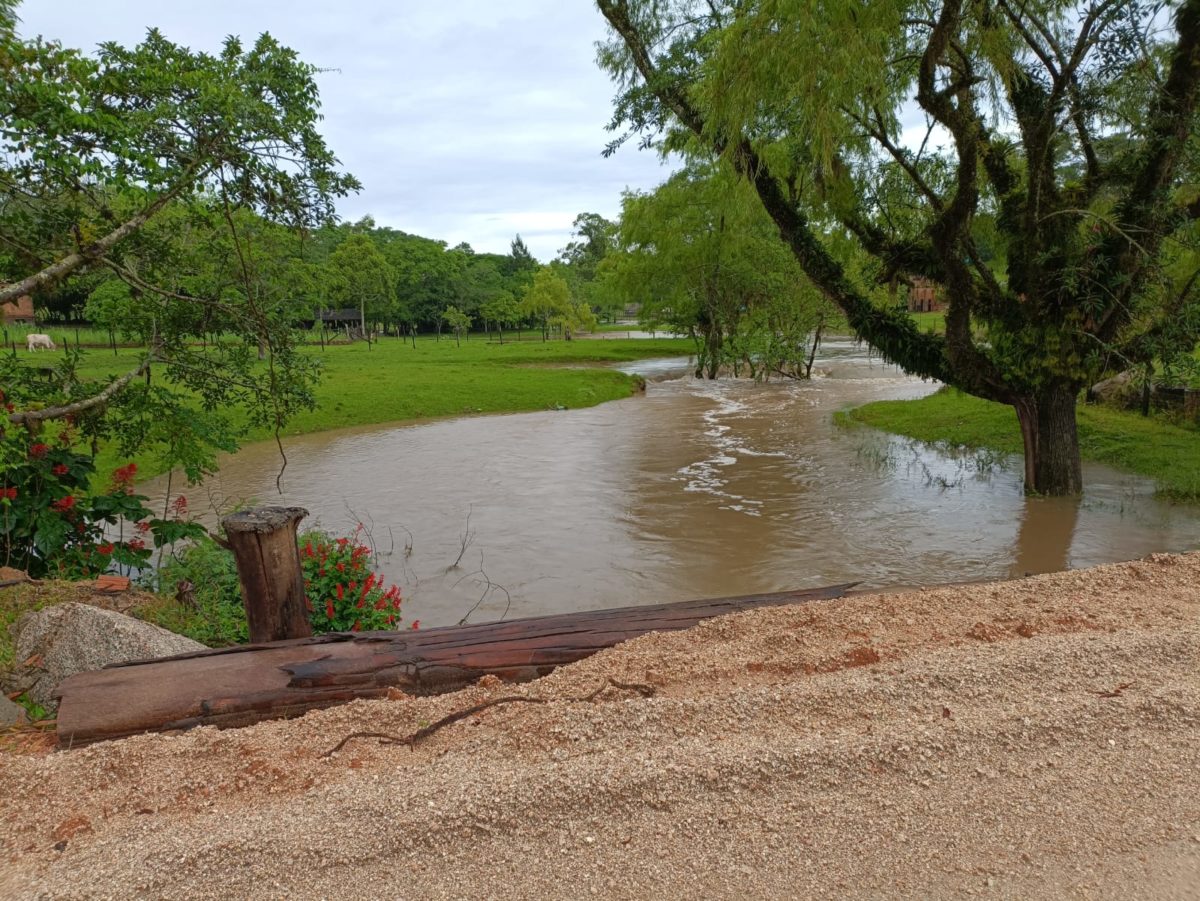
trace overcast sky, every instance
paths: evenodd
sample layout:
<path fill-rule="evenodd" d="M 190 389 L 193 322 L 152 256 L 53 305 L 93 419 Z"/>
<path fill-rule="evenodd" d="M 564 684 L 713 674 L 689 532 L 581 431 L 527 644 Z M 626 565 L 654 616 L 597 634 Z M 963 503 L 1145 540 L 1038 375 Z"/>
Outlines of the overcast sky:
<path fill-rule="evenodd" d="M 614 88 L 594 63 L 594 42 L 604 36 L 604 20 L 588 0 L 447 0 L 440 2 L 265 0 L 209 0 L 198 4 L 143 0 L 27 0 L 18 8 L 21 35 L 41 34 L 87 50 L 106 40 L 136 44 L 149 26 L 159 27 L 171 41 L 214 52 L 225 35 L 236 34 L 248 40 L 267 30 L 313 65 L 332 70 L 319 75 L 326 140 L 348 170 L 363 182 L 363 192 L 339 204 L 340 216 L 351 221 L 369 213 L 381 224 L 456 244 L 464 240 L 480 251 L 507 253 L 513 235 L 519 232 L 535 255 L 546 262 L 569 240 L 573 217 L 584 211 L 615 217 L 623 188 L 651 189 L 668 175 L 655 154 L 627 146 L 610 159 L 601 158 Z"/>

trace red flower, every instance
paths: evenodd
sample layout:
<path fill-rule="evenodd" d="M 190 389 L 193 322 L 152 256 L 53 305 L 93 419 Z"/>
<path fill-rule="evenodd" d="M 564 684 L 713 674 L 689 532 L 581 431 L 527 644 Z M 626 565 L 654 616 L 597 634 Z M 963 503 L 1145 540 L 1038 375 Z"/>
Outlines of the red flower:
<path fill-rule="evenodd" d="M 413 630 L 419 629 L 420 624 L 420 620 L 414 620 L 412 623 L 410 628 Z"/>
<path fill-rule="evenodd" d="M 311 559 L 314 555 L 312 546 L 310 542 L 305 544 L 304 549 L 304 554 Z"/>
<path fill-rule="evenodd" d="M 32 445 L 29 450 L 29 454 L 31 458 L 39 459 L 44 458 L 50 449 L 48 445 L 39 442 Z"/>
<path fill-rule="evenodd" d="M 334 617 L 335 612 L 334 609 L 334 603 L 332 599 L 327 599 L 326 606 L 326 612 L 329 619 L 332 620 Z"/>
<path fill-rule="evenodd" d="M 114 489 L 130 489 L 136 476 L 137 468 L 136 464 L 131 462 L 125 466 L 114 470 L 112 477 L 112 484 Z"/>
<path fill-rule="evenodd" d="M 351 629 L 352 632 L 358 632 L 361 627 L 360 621 L 356 620 Z"/>
<path fill-rule="evenodd" d="M 131 550 L 143 550 L 146 546 L 144 541 L 140 539 L 133 539 L 126 543 Z"/>
<path fill-rule="evenodd" d="M 59 512 L 65 512 L 73 508 L 76 502 L 76 498 L 71 494 L 59 499 L 52 504 L 52 508 Z"/>
<path fill-rule="evenodd" d="M 135 528 L 138 533 L 144 535 L 150 532 L 151 527 L 149 521 L 144 520 L 136 523 Z"/>
<path fill-rule="evenodd" d="M 62 476 L 68 474 L 69 468 L 64 464 L 57 464 L 52 467 L 52 473 L 57 476 Z"/>
<path fill-rule="evenodd" d="M 114 549 L 113 544 L 105 542 L 99 545 L 97 549 L 101 555 L 109 555 L 113 553 Z"/>
<path fill-rule="evenodd" d="M 180 495 L 172 502 L 171 507 L 172 511 L 178 516 L 183 516 L 187 514 L 188 510 L 188 502 L 186 496 Z"/>
<path fill-rule="evenodd" d="M 342 601 L 344 598 L 344 588 L 342 584 L 338 583 L 336 587 L 337 600 Z"/>
<path fill-rule="evenodd" d="M 336 569 L 340 572 L 345 572 L 345 564 L 339 561 L 336 565 Z"/>
<path fill-rule="evenodd" d="M 8 488 L 0 488 L 0 499 L 5 499 L 12 500 L 16 498 L 18 493 L 17 489 L 13 486 Z"/>

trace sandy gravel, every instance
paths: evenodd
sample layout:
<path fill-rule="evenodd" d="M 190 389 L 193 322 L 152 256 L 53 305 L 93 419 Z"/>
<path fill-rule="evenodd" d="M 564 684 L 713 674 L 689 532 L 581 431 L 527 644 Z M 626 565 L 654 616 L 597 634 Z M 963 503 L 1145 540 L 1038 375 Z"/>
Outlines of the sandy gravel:
<path fill-rule="evenodd" d="M 512 688 L 486 685 L 441 698 L 361 702 L 287 722 L 225 732 L 207 728 L 176 736 L 145 736 L 49 756 L 0 755 L 0 898 L 696 898 L 795 897 L 1200 898 L 1200 553 L 1001 583 L 858 597 L 725 617 L 684 633 L 646 636 L 517 690 L 548 699 L 584 694 L 610 677 L 657 686 L 654 698 L 611 689 L 594 702 L 504 705 L 447 728 L 413 750 L 358 740 L 332 759 L 319 755 L 351 730 L 404 732 Z"/>

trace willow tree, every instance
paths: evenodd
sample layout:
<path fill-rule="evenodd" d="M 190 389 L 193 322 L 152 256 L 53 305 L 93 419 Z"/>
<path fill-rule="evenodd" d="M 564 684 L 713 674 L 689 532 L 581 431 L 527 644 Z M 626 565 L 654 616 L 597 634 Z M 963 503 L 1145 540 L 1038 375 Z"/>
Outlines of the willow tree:
<path fill-rule="evenodd" d="M 597 0 L 613 32 L 598 58 L 620 85 L 613 126 L 653 144 L 656 135 L 688 131 L 747 178 L 807 276 L 845 313 L 855 333 L 908 371 L 1014 407 L 1024 439 L 1026 490 L 1054 494 L 1077 494 L 1082 483 L 1075 413 L 1080 388 L 1116 362 L 1193 347 L 1200 329 L 1194 259 L 1182 279 L 1168 275 L 1200 209 L 1194 188 L 1197 84 L 1200 79 L 1200 0 L 1167 5 L 1139 0 L 949 0 L 945 2 L 777 0 L 725 3 L 694 0 Z M 873 261 L 875 283 L 922 275 L 944 286 L 948 302 L 945 336 L 922 333 L 904 311 L 872 301 L 869 283 L 849 272 L 835 242 L 847 238 Z M 983 219 L 993 246 L 980 239 Z"/>
<path fill-rule="evenodd" d="M 640 302 L 642 322 L 652 326 L 665 324 L 680 333 L 689 334 L 697 343 L 696 377 L 715 378 L 723 365 L 731 364 L 737 373 L 744 362 L 754 377 L 766 377 L 773 373 L 795 377 L 808 374 L 828 306 L 779 240 L 752 189 L 721 164 L 695 159 L 652 192 L 625 194 L 615 250 L 604 261 L 604 270 L 625 303 Z"/>

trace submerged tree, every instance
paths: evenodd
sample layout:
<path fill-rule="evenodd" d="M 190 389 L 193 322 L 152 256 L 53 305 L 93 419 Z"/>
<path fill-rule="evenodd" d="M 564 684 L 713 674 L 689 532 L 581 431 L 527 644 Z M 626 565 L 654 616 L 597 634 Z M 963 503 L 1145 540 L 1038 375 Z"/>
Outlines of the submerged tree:
<path fill-rule="evenodd" d="M 608 283 L 625 301 L 641 301 L 641 321 L 650 326 L 667 325 L 676 332 L 691 335 L 697 343 L 696 375 L 715 379 L 722 365 L 731 365 L 737 375 L 744 365 L 752 377 L 768 377 L 771 373 L 795 377 L 807 375 L 822 319 L 831 310 L 776 235 L 751 188 L 720 163 L 693 162 L 650 193 L 624 196 L 617 249 L 604 263 Z"/>
<path fill-rule="evenodd" d="M 1175 3 L 1170 28 L 1161 3 L 1132 0 L 961 0 L 830 4 L 807 0 L 714 3 L 695 0 L 597 0 L 614 33 L 599 59 L 620 85 L 613 125 L 652 143 L 657 135 L 688 131 L 747 178 L 804 272 L 845 314 L 855 333 L 908 371 L 1014 407 L 1024 437 L 1026 490 L 1055 494 L 1077 494 L 1082 484 L 1075 412 L 1079 389 L 1117 362 L 1192 349 L 1200 332 L 1193 221 L 1197 214 L 1195 117 L 1200 68 L 1200 0 Z M 905 311 L 872 301 L 873 286 L 915 275 L 944 285 L 948 301 L 945 336 L 921 333 Z M 903 127 L 914 108 L 923 119 L 914 134 Z M 870 267 L 846 265 L 864 254 Z"/>

